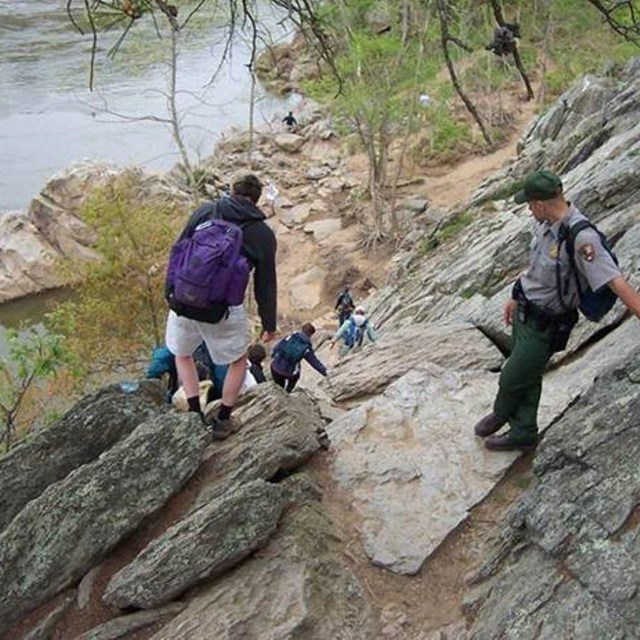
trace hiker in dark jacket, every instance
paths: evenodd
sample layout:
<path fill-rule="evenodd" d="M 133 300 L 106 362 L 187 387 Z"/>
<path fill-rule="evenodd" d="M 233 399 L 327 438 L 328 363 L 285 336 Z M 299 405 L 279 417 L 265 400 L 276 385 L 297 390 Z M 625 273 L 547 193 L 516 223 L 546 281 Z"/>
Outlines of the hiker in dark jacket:
<path fill-rule="evenodd" d="M 327 371 L 325 366 L 314 353 L 310 337 L 315 333 L 315 327 L 310 323 L 305 323 L 300 332 L 296 332 L 287 336 L 276 345 L 272 354 L 271 372 L 274 382 L 290 393 L 295 387 L 300 377 L 300 364 L 302 359 L 306 360 L 311 366 L 323 376 L 327 377 Z"/>
<path fill-rule="evenodd" d="M 258 384 L 263 383 L 267 381 L 263 370 L 262 363 L 266 358 L 267 354 L 265 347 L 261 344 L 252 344 L 248 350 L 249 371 L 253 376 L 255 380 Z"/>
<path fill-rule="evenodd" d="M 211 426 L 212 437 L 219 439 L 227 437 L 234 428 L 229 418 L 246 376 L 249 327 L 244 305 L 230 306 L 226 315 L 219 320 L 212 318 L 210 311 L 171 301 L 171 291 L 166 291 L 171 309 L 167 323 L 166 344 L 176 357 L 177 371 L 185 390 L 190 411 L 201 413 L 198 392 L 198 378 L 192 354 L 203 339 L 213 360 L 218 364 L 228 364 L 219 411 Z M 261 182 L 253 175 L 246 175 L 233 184 L 231 195 L 201 206 L 193 213 L 180 238 L 190 237 L 199 224 L 213 217 L 220 218 L 240 226 L 243 232 L 242 252 L 254 270 L 254 291 L 262 326 L 262 342 L 270 342 L 275 338 L 277 307 L 276 254 L 276 236 L 264 221 L 266 216 L 257 206 L 262 190 Z"/>
<path fill-rule="evenodd" d="M 343 291 L 339 294 L 334 308 L 338 311 L 338 318 L 339 328 L 350 317 L 355 307 L 355 303 L 351 294 L 349 286 L 345 286 Z"/>

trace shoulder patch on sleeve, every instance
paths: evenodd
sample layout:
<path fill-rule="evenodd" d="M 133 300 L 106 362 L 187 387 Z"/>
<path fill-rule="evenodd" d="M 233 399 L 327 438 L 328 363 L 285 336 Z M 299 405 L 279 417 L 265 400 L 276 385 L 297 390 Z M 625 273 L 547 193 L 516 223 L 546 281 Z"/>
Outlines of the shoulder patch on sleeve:
<path fill-rule="evenodd" d="M 580 258 L 586 262 L 593 262 L 595 257 L 596 253 L 594 245 L 590 243 L 587 243 L 582 245 L 578 248 L 577 252 Z"/>

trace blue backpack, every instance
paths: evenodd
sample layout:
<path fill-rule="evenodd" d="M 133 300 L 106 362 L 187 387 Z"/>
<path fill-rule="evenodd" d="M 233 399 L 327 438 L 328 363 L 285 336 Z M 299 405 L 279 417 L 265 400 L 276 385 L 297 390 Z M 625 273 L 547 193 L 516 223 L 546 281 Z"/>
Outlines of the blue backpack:
<path fill-rule="evenodd" d="M 367 319 L 359 328 L 356 324 L 352 316 L 349 320 L 349 325 L 347 331 L 343 337 L 345 345 L 352 349 L 355 346 L 362 346 L 364 335 L 368 323 Z"/>
<path fill-rule="evenodd" d="M 167 347 L 158 347 L 152 351 L 152 358 L 146 373 L 146 378 L 156 379 L 160 378 L 165 374 L 175 370 L 175 357 Z"/>
<path fill-rule="evenodd" d="M 199 224 L 190 236 L 181 239 L 173 245 L 169 260 L 166 281 L 167 299 L 170 307 L 178 314 L 198 320 L 217 322 L 226 314 L 228 306 L 239 305 L 243 302 L 251 268 L 248 261 L 241 253 L 243 242 L 243 233 L 240 227 L 227 221 L 210 218 Z"/>
<path fill-rule="evenodd" d="M 284 358 L 292 363 L 296 364 L 302 360 L 309 348 L 309 344 L 305 341 L 296 333 L 294 333 L 286 337 L 282 342 L 279 348 L 279 352 Z"/>
<path fill-rule="evenodd" d="M 580 231 L 587 228 L 593 228 L 598 234 L 604 247 L 618 265 L 618 259 L 610 248 L 606 237 L 597 227 L 587 220 L 581 220 L 569 228 L 561 227 L 559 242 L 565 241 L 571 269 L 575 278 L 579 297 L 579 310 L 587 319 L 593 322 L 599 322 L 611 309 L 619 297 L 606 285 L 594 292 L 589 286 L 583 290 L 579 280 L 574 256 L 575 246 L 575 238 Z M 562 303 L 562 289 L 560 281 L 560 271 L 559 262 L 556 262 L 556 277 L 559 296 Z"/>

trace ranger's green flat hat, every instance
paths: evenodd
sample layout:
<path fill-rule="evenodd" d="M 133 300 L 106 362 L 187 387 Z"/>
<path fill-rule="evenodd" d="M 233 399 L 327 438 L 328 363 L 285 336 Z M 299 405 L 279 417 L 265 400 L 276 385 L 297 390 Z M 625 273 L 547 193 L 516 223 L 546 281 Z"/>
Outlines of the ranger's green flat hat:
<path fill-rule="evenodd" d="M 538 200 L 543 201 L 552 199 L 560 195 L 563 187 L 562 182 L 558 176 L 547 170 L 540 170 L 527 176 L 524 181 L 522 190 L 515 194 L 514 199 L 517 204 Z"/>

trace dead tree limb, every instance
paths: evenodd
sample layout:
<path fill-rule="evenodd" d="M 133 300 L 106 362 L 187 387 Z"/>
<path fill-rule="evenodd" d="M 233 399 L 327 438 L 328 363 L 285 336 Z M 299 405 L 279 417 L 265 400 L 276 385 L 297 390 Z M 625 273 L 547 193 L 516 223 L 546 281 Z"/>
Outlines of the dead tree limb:
<path fill-rule="evenodd" d="M 640 15 L 638 15 L 633 0 L 586 0 L 592 5 L 602 14 L 604 19 L 609 25 L 611 29 L 633 44 L 640 46 Z"/>
<path fill-rule="evenodd" d="M 441 45 L 451 81 L 456 91 L 470 113 L 478 125 L 485 141 L 487 145 L 492 146 L 493 142 L 487 131 L 482 119 L 474 105 L 464 92 L 459 82 L 449 51 L 449 43 L 452 39 L 449 33 L 448 26 L 447 4 L 446 0 L 438 0 L 436 1 L 440 23 L 441 39 Z"/>
<path fill-rule="evenodd" d="M 532 100 L 535 96 L 532 87 L 521 60 L 517 46 L 517 44 L 514 39 L 513 44 L 512 52 L 516 66 L 525 84 L 527 92 L 527 100 Z M 496 21 L 500 27 L 505 27 L 506 23 L 503 16 L 499 0 L 489 0 Z"/>

